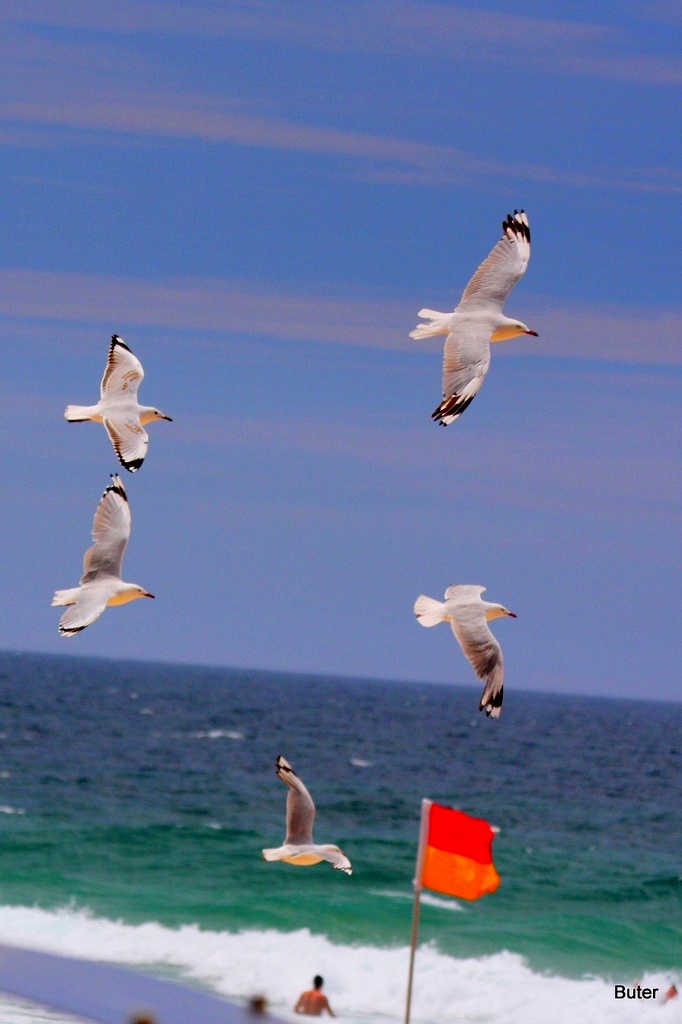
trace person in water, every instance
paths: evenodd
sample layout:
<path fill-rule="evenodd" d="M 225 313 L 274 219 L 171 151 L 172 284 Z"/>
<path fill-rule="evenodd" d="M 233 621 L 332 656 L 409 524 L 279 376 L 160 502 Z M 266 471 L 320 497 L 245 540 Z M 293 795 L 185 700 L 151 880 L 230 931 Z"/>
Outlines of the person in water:
<path fill-rule="evenodd" d="M 313 1016 L 320 1016 L 326 1011 L 330 1016 L 335 1017 L 336 1015 L 333 1011 L 326 996 L 322 991 L 323 978 L 317 974 L 313 980 L 313 989 L 303 992 L 299 998 L 294 1008 L 296 1013 Z"/>

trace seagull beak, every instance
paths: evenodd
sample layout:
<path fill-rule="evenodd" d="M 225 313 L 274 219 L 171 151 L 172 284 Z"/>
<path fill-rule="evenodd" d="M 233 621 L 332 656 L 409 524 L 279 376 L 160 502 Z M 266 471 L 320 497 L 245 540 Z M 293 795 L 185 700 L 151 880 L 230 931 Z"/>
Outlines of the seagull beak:
<path fill-rule="evenodd" d="M 508 611 L 507 614 L 509 617 L 513 617 L 515 618 L 517 617 L 516 613 L 514 613 L 510 611 Z"/>
<path fill-rule="evenodd" d="M 148 592 L 145 592 L 143 596 L 154 599 L 155 597 L 155 595 Z"/>
<path fill-rule="evenodd" d="M 537 332 L 532 330 L 527 330 L 529 331 L 523 332 L 526 333 L 528 335 L 536 337 L 538 337 L 538 333 Z"/>
<path fill-rule="evenodd" d="M 167 421 L 172 422 L 172 418 L 168 416 L 164 415 L 161 418 Z M 532 331 L 531 333 L 533 333 Z"/>

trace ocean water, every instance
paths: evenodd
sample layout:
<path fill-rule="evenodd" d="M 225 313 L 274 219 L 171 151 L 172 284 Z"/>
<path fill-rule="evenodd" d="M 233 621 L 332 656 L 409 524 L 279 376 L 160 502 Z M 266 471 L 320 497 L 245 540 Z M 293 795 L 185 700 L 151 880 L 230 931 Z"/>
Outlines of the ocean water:
<path fill-rule="evenodd" d="M 351 680 L 170 665 L 0 654 L 0 941 L 135 966 L 240 999 L 263 992 L 273 1010 L 291 1020 L 290 1007 L 316 972 L 325 976 L 325 989 L 338 1015 L 365 1024 L 400 1021 L 404 1011 L 414 867 L 422 796 L 461 808 L 500 827 L 493 854 L 502 882 L 498 892 L 471 903 L 424 893 L 414 985 L 413 1020 L 425 1024 L 567 1024 L 682 1020 L 682 999 L 662 1005 L 614 999 L 614 983 L 682 987 L 682 799 L 682 706 L 507 691 L 499 722 L 477 713 L 478 688 Z M 309 786 L 317 803 L 316 840 L 338 843 L 354 864 L 351 878 L 323 863 L 308 869 L 262 862 L 260 850 L 283 840 L 286 790 L 273 771 L 279 753 L 286 755 Z M 2 1024 L 35 1024 L 63 1019 L 7 1000 L 0 1004 Z"/>

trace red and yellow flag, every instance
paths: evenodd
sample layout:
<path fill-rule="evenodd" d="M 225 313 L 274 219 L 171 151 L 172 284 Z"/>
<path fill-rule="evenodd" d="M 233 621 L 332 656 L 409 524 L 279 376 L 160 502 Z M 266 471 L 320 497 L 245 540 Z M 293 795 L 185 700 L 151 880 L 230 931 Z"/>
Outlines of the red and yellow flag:
<path fill-rule="evenodd" d="M 417 883 L 426 888 L 457 897 L 473 900 L 485 894 L 494 892 L 500 884 L 500 879 L 492 861 L 492 841 L 497 830 L 484 820 L 472 817 L 460 811 L 424 800 Z"/>

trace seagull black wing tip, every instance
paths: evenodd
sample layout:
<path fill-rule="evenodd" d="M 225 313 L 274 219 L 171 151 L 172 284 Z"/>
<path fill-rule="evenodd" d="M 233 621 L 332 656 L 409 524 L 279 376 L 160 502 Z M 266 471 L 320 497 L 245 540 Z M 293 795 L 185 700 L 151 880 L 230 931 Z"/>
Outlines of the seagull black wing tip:
<path fill-rule="evenodd" d="M 452 416 L 453 420 L 461 415 L 473 400 L 475 394 L 463 400 L 459 395 L 455 394 L 444 400 L 431 415 L 432 419 L 441 423 L 442 426 L 448 426 L 444 418 Z"/>
<path fill-rule="evenodd" d="M 503 233 L 511 242 L 514 239 L 509 235 L 520 236 L 530 243 L 530 230 L 524 209 L 518 210 L 515 209 L 513 215 L 507 215 L 507 219 L 502 222 Z"/>
<path fill-rule="evenodd" d="M 503 700 L 503 689 L 501 689 L 484 703 L 483 698 L 479 705 L 479 711 L 485 710 L 487 717 L 492 717 L 497 718 L 500 716 Z"/>
<path fill-rule="evenodd" d="M 58 630 L 61 636 L 71 636 L 76 634 L 86 628 L 85 626 L 82 626 L 70 628 L 65 628 L 59 625 Z"/>
<path fill-rule="evenodd" d="M 111 491 L 119 496 L 127 502 L 128 498 L 122 483 L 118 477 L 118 474 L 110 474 L 112 481 L 105 490 L 104 494 L 105 494 Z"/>
<path fill-rule="evenodd" d="M 127 351 L 131 352 L 130 348 L 127 345 L 119 335 L 114 333 L 111 338 L 110 349 L 112 353 L 115 347 L 122 347 Z"/>

